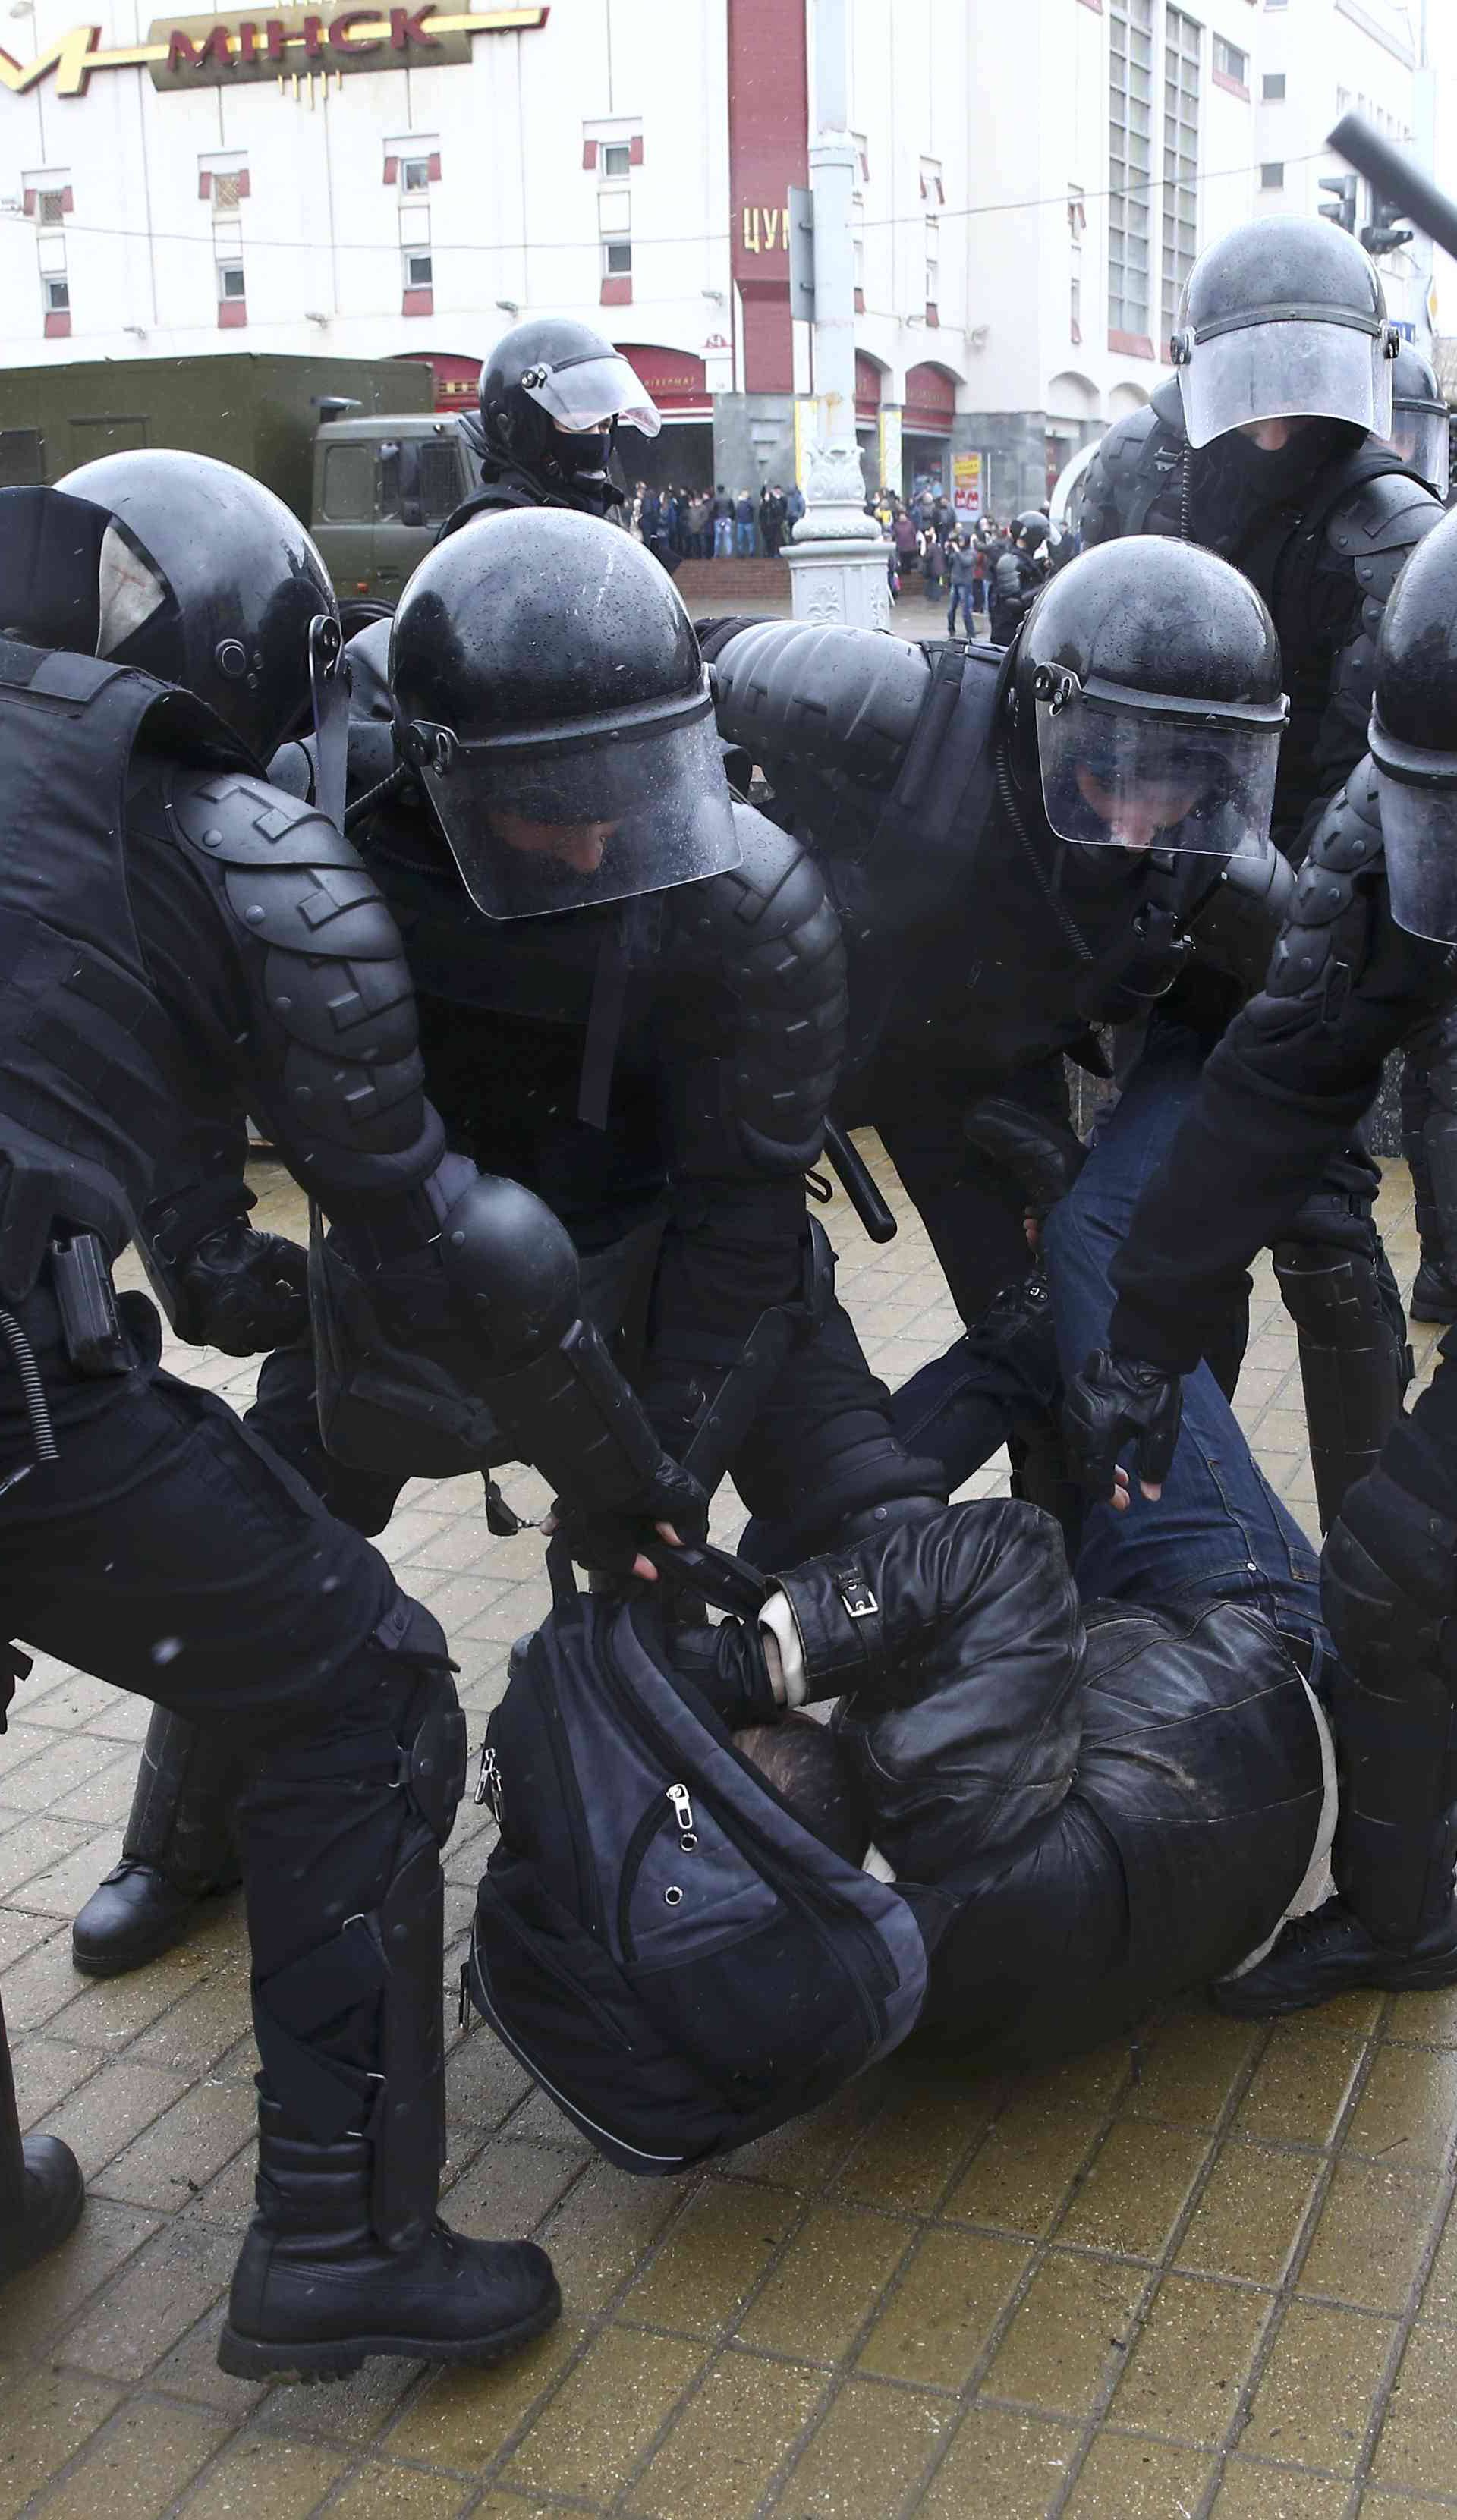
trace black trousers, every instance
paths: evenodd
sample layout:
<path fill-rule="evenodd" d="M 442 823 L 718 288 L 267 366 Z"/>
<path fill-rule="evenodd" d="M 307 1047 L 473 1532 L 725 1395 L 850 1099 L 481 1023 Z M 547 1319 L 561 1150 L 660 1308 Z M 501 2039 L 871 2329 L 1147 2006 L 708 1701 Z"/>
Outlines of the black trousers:
<path fill-rule="evenodd" d="M 344 1919 L 376 1915 L 405 1876 L 427 1941 L 440 1902 L 438 1857 L 464 1778 L 463 1732 L 437 1623 L 401 1594 L 386 1561 L 219 1400 L 157 1370 L 155 1317 L 141 1297 L 124 1298 L 129 1330 L 146 1326 L 130 1372 L 99 1381 L 76 1376 L 66 1359 L 50 1295 L 38 1290 L 21 1311 L 42 1373 L 60 1454 L 0 1497 L 0 1582 L 14 1638 L 157 1702 L 230 1741 L 245 1782 L 237 1814 L 253 1959 L 254 2014 L 267 2088 L 306 2135 L 330 2140 L 387 2065 L 383 1989 L 361 1983 L 355 2002 L 325 1994 L 317 2020 L 298 1997 L 296 1965 L 329 1950 Z M 447 1740 L 451 1778 L 424 1815 L 410 1781 L 412 1749 L 428 1722 Z M 16 1374 L 0 1370 L 0 1478 L 30 1459 L 31 1439 Z M 431 2015 L 438 2049 L 438 1969 L 419 2002 L 409 2081 L 431 2080 Z M 439 2163 L 423 2145 L 407 2222 L 429 2213 Z M 269 1983 L 290 1988 L 290 2027 L 282 2033 Z"/>

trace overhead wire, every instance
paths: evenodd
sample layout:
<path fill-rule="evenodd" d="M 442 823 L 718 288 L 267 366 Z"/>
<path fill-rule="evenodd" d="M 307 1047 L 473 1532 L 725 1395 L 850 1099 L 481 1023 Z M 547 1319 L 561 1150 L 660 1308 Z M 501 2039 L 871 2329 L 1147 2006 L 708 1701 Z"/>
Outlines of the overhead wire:
<path fill-rule="evenodd" d="M 856 218 L 854 225 L 856 235 L 880 229 L 921 225 L 929 216 L 941 223 L 1055 208 L 1066 210 L 1070 197 L 1066 188 L 1059 193 L 1012 201 L 949 206 L 941 204 L 876 218 Z M 436 254 L 499 254 L 595 250 L 603 243 L 600 233 L 591 237 L 451 241 L 433 238 L 430 250 Z M 62 224 L 66 233 L 148 244 L 175 244 L 214 248 L 211 227 L 183 231 L 119 226 L 82 220 L 68 213 Z M 731 243 L 731 228 L 681 235 L 652 236 L 633 231 L 631 241 L 635 248 L 656 248 Z M 1082 206 L 1101 201 L 1133 200 L 1159 192 L 1169 178 L 1151 174 L 1148 179 L 1074 196 Z M 241 242 L 248 252 L 324 249 L 319 239 L 269 236 L 256 232 L 250 222 Z M 1227 181 L 1255 172 L 1261 160 L 1176 179 L 1182 188 Z M 328 251 L 398 254 L 398 239 L 370 240 L 339 239 Z M 35 222 L 20 207 L 0 210 L 0 222 L 31 228 Z M 1330 154 L 1322 149 L 1285 159 L 1286 166 L 1311 163 Z"/>

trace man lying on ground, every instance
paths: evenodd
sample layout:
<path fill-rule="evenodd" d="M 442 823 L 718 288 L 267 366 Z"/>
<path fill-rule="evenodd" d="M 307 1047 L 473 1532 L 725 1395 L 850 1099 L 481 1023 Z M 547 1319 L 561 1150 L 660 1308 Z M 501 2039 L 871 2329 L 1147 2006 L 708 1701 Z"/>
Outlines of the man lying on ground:
<path fill-rule="evenodd" d="M 986 2065 L 1032 2063 L 1119 2035 L 1167 1999 L 1215 1981 L 1238 2002 L 1239 1972 L 1325 1884 L 1336 1809 L 1335 1759 L 1317 1694 L 1328 1657 L 1312 1549 L 1263 1478 L 1212 1375 L 1204 1368 L 1186 1383 L 1182 1431 L 1161 1498 L 1132 1513 L 1091 1507 L 1071 1571 L 1056 1521 L 1015 1499 L 924 1509 L 783 1574 L 755 1615 L 675 1629 L 660 1601 L 562 1606 L 517 1660 L 485 1751 L 504 1834 L 481 1887 L 473 1984 L 480 2006 L 550 2087 L 542 2026 L 569 1945 L 591 1978 L 557 2034 L 558 2096 L 602 2140 L 572 2080 L 584 2046 L 621 2036 L 601 2082 L 610 2125 L 630 2109 L 674 2044 L 745 2115 L 696 2149 L 722 2149 L 827 2094 L 824 2075 L 780 2105 L 807 2002 L 822 2008 L 821 2047 L 877 1982 L 906 1995 L 905 1948 L 834 1971 L 825 1919 L 855 1909 L 859 1868 L 872 1844 L 921 1931 L 910 1957 L 915 2000 L 860 2049 L 859 2064 L 916 2027 Z M 1053 1404 L 1057 1384 L 1105 1334 L 1109 1264 L 1147 1173 L 1158 1163 L 1198 1081 L 1198 1040 L 1169 1027 L 1044 1230 L 1051 1293 L 1005 1310 L 967 1375 L 982 1374 L 987 1449 L 1019 1410 Z M 602 1746 L 574 1822 L 545 1741 L 595 1718 Z M 630 1736 L 649 1747 L 619 1792 L 615 1743 Z M 674 2160 L 643 2143 L 631 2167 L 663 2169 L 696 2152 L 686 2138 Z M 745 1899 L 767 1875 L 779 1901 L 772 1918 Z M 797 1710 L 838 1698 L 828 1728 Z M 843 1949 L 866 1951 L 863 1913 Z M 885 1907 L 867 1919 L 885 1942 Z"/>

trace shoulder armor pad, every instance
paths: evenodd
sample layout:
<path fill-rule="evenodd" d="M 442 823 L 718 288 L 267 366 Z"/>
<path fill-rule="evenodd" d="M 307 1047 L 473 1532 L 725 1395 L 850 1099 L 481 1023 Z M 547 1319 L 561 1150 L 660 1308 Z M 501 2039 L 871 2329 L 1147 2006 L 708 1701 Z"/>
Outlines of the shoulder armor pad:
<path fill-rule="evenodd" d="M 887 634 L 848 627 L 775 621 L 743 632 L 722 647 L 715 665 L 719 732 L 768 766 L 779 753 L 835 769 L 863 784 L 889 789 L 913 733 L 930 680 L 930 665 L 918 649 Z"/>
<path fill-rule="evenodd" d="M 814 863 L 796 841 L 747 805 L 734 806 L 735 822 L 744 852 L 741 866 L 679 892 L 675 904 L 688 967 L 713 972 L 738 1004 L 741 1019 L 724 1053 L 731 1080 L 730 1106 L 744 1151 L 761 1169 L 796 1171 L 814 1159 L 843 1049 L 847 1011 L 844 952 L 838 919 Z"/>
<path fill-rule="evenodd" d="M 309 956 L 389 960 L 402 953 L 395 922 L 356 851 L 324 815 L 252 778 L 180 773 L 171 780 L 167 801 L 172 827 L 196 854 L 218 869 L 223 899 L 241 929 L 260 943 Z"/>
<path fill-rule="evenodd" d="M 1289 915 L 1271 961 L 1265 991 L 1270 1001 L 1323 991 L 1337 962 L 1358 968 L 1366 951 L 1367 915 L 1357 888 L 1357 877 L 1380 864 L 1383 852 L 1378 806 L 1369 760 L 1362 762 L 1326 810 L 1298 878 Z"/>
<path fill-rule="evenodd" d="M 357 853 L 330 822 L 310 804 L 256 778 L 237 773 L 213 774 L 178 770 L 169 781 L 168 801 L 175 830 L 197 854 L 212 864 L 229 868 L 359 867 Z"/>
<path fill-rule="evenodd" d="M 1404 471 L 1394 471 L 1369 478 L 1355 487 L 1335 509 L 1327 524 L 1327 540 L 1334 550 L 1359 564 L 1363 559 L 1413 548 L 1445 514 L 1431 490 Z"/>

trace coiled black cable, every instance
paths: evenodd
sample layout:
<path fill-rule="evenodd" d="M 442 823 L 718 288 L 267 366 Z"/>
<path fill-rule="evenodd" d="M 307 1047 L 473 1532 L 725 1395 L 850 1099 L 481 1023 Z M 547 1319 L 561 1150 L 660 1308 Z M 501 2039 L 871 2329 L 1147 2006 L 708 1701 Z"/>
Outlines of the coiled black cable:
<path fill-rule="evenodd" d="M 382 781 L 353 801 L 346 810 L 343 819 L 343 829 L 346 833 L 355 827 L 372 811 L 397 794 L 414 776 L 413 766 L 401 763 Z"/>
<path fill-rule="evenodd" d="M 9 1309 L 0 1307 L 0 1330 L 10 1350 L 29 1422 L 35 1459 L 0 1482 L 0 1494 L 25 1476 L 33 1465 L 57 1462 L 60 1456 L 41 1374 L 30 1342 L 20 1321 Z"/>

